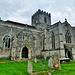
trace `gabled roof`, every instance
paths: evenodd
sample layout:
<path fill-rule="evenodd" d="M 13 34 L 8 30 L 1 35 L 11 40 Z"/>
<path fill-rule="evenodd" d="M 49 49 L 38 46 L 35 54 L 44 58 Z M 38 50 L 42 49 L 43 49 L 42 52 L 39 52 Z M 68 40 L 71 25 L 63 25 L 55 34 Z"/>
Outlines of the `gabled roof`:
<path fill-rule="evenodd" d="M 60 21 L 55 23 L 50 26 L 52 27 L 53 26 L 57 26 L 59 23 L 64 24 L 67 26 L 73 27 L 67 22 L 69 21 L 65 20 L 63 23 L 61 22 Z"/>
<path fill-rule="evenodd" d="M 60 23 L 58 22 L 55 23 L 50 26 L 58 25 Z"/>
<path fill-rule="evenodd" d="M 7 21 L 4 22 L 6 23 L 10 23 L 15 25 L 16 26 L 27 26 L 27 27 L 36 29 L 36 27 L 34 26 L 29 25 L 25 24 L 12 21 L 7 20 Z"/>
<path fill-rule="evenodd" d="M 65 17 L 65 21 L 61 24 L 66 24 L 64 25 L 72 27 L 69 23 Z"/>

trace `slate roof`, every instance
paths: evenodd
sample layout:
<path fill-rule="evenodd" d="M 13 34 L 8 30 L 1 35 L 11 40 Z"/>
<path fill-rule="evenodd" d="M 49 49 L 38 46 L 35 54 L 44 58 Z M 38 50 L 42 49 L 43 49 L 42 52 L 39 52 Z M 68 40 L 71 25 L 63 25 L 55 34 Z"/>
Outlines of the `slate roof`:
<path fill-rule="evenodd" d="M 7 23 L 14 24 L 16 26 L 27 26 L 27 27 L 36 29 L 36 27 L 34 26 L 25 24 L 12 21 L 11 21 L 8 20 L 4 22 Z"/>

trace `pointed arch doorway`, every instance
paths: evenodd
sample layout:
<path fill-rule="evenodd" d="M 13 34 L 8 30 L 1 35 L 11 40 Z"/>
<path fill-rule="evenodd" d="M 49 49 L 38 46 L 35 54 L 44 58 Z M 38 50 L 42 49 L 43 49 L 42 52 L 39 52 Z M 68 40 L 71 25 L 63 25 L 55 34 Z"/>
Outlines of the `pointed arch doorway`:
<path fill-rule="evenodd" d="M 65 57 L 68 58 L 73 59 L 72 54 L 72 50 L 71 45 L 67 44 L 64 45 L 65 51 Z"/>
<path fill-rule="evenodd" d="M 29 46 L 25 44 L 25 45 L 22 46 L 20 54 L 20 59 L 24 58 L 28 58 L 31 59 L 31 55 L 30 48 Z"/>
<path fill-rule="evenodd" d="M 28 58 L 28 48 L 25 46 L 22 50 L 22 58 Z"/>

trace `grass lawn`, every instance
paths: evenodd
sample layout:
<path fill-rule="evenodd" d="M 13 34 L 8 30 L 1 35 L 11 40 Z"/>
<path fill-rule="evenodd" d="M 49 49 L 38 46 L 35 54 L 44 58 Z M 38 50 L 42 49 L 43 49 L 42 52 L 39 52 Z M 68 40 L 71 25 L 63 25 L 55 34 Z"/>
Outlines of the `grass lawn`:
<path fill-rule="evenodd" d="M 0 59 L 0 71 L 0 75 L 30 75 L 27 73 L 27 69 L 28 61 L 20 61 L 16 63 L 12 62 L 10 62 L 7 61 L 11 61 L 9 60 L 4 60 L 2 61 L 2 59 Z M 70 63 L 62 64 L 61 65 L 61 71 L 57 70 L 54 70 L 56 71 L 51 74 L 54 75 L 75 75 L 75 61 L 71 61 Z M 38 63 L 34 63 L 34 61 L 30 61 L 33 62 L 33 71 L 35 72 L 36 71 L 45 70 L 49 69 L 49 73 L 50 72 L 55 69 L 52 69 L 48 68 L 48 60 L 44 61 L 45 66 L 40 65 L 40 61 L 39 59 Z M 39 75 L 47 75 L 45 74 L 36 74 Z M 1 63 L 1 62 L 8 62 L 6 63 Z"/>
<path fill-rule="evenodd" d="M 54 73 L 51 75 L 75 75 L 75 61 L 70 61 L 70 63 L 61 64 L 61 71 L 58 70 Z"/>
<path fill-rule="evenodd" d="M 10 62 L 12 60 L 6 59 L 0 59 L 0 62 Z"/>

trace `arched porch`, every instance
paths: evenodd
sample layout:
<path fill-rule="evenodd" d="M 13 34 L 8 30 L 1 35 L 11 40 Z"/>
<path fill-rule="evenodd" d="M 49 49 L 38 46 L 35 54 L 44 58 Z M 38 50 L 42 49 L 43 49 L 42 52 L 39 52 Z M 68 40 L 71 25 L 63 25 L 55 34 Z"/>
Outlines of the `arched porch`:
<path fill-rule="evenodd" d="M 29 58 L 30 60 L 31 56 L 30 49 L 28 45 L 26 45 L 26 44 L 22 46 L 20 54 L 20 59 L 27 58 Z"/>

